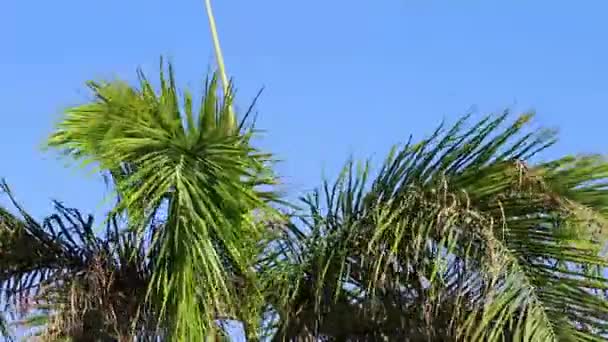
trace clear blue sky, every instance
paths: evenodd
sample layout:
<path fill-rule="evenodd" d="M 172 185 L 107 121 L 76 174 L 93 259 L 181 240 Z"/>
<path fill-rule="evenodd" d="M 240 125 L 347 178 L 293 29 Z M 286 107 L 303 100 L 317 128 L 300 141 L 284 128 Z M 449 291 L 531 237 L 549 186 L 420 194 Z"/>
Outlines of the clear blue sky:
<path fill-rule="evenodd" d="M 310 0 L 306 1 L 255 1 L 215 0 L 215 9 L 228 70 L 236 82 L 240 107 L 246 107 L 256 92 L 266 86 L 259 104 L 259 127 L 268 130 L 263 144 L 283 159 L 278 168 L 289 192 L 294 193 L 316 186 L 324 171 L 332 176 L 350 154 L 381 159 L 392 144 L 404 141 L 411 132 L 417 137 L 427 134 L 444 118 L 451 120 L 473 107 L 480 113 L 498 112 L 509 106 L 517 111 L 534 109 L 539 113 L 535 123 L 561 129 L 561 143 L 550 153 L 606 152 L 608 117 L 606 102 L 608 95 L 608 2 L 602 0 L 576 2 L 540 0 L 470 1 L 389 0 L 379 1 Z M 133 79 L 138 65 L 154 76 L 161 53 L 174 61 L 181 84 L 197 90 L 214 60 L 202 0 L 58 0 L 54 1 L 4 0 L 0 6 L 0 71 L 2 76 L 0 148 L 3 154 L 0 175 L 6 177 L 19 197 L 36 216 L 47 214 L 51 197 L 82 209 L 97 211 L 105 189 L 99 178 L 68 167 L 38 149 L 63 108 L 88 99 L 84 84 L 87 79 L 117 77 Z"/>

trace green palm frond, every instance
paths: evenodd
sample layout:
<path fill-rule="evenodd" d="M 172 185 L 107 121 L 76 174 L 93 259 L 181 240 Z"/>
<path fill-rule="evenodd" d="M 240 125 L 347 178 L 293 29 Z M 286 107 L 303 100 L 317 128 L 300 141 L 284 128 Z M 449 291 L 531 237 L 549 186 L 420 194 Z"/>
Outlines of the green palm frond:
<path fill-rule="evenodd" d="M 153 240 L 153 248 L 156 252 L 153 273 L 149 289 L 149 301 L 161 309 L 161 321 L 169 325 L 172 338 L 187 340 L 200 340 L 217 328 L 213 320 L 218 316 L 231 316 L 236 312 L 234 274 L 251 274 L 257 252 L 256 243 L 265 232 L 258 223 L 260 218 L 273 213 L 268 202 L 274 195 L 259 188 L 275 182 L 269 168 L 270 156 L 253 148 L 250 141 L 254 131 L 239 129 L 231 118 L 230 106 L 233 99 L 229 94 L 220 99 L 216 92 L 217 82 L 215 77 L 208 79 L 199 112 L 195 114 L 192 96 L 186 92 L 180 100 L 172 69 L 169 65 L 168 77 L 161 71 L 160 92 L 156 92 L 148 80 L 140 72 L 140 85 L 137 89 L 120 82 L 89 84 L 96 98 L 90 103 L 69 109 L 49 141 L 50 145 L 85 163 L 95 163 L 112 174 L 120 201 L 116 211 L 127 211 L 130 226 L 139 227 L 139 233 L 144 234 L 150 217 L 164 212 L 167 221 Z"/>
<path fill-rule="evenodd" d="M 48 279 L 58 279 L 62 277 L 65 267 L 82 267 L 87 249 L 86 242 L 91 242 L 89 219 L 81 216 L 71 217 L 72 211 L 56 203 L 59 213 L 48 218 L 41 224 L 28 214 L 15 200 L 6 183 L 2 182 L 0 186 L 1 193 L 6 194 L 11 201 L 21 217 L 15 215 L 5 208 L 0 208 L 0 286 L 5 297 L 5 302 L 14 305 L 19 305 L 19 300 L 27 300 L 31 295 L 36 296 Z M 75 241 L 73 227 L 69 223 L 76 225 L 82 223 L 83 229 L 80 234 L 81 241 Z M 68 218 L 68 225 L 65 224 L 64 218 Z"/>
<path fill-rule="evenodd" d="M 82 215 L 79 211 L 55 202 L 55 213 L 39 222 L 30 216 L 16 201 L 5 182 L 0 187 L 14 205 L 17 215 L 4 208 L 0 211 L 0 290 L 3 295 L 2 301 L 17 318 L 15 324 L 22 327 L 34 328 L 46 338 L 73 337 L 81 333 L 96 334 L 93 330 L 84 328 L 94 321 L 107 333 L 113 336 L 158 336 L 154 307 L 143 305 L 153 265 L 146 257 L 144 246 L 135 233 L 123 230 L 119 215 L 110 215 L 104 233 L 95 234 L 92 216 Z M 101 312 L 103 317 L 93 319 L 91 315 L 96 312 Z"/>
<path fill-rule="evenodd" d="M 608 282 L 605 276 L 606 261 L 599 253 L 605 242 L 605 217 L 608 192 L 605 186 L 608 164 L 600 157 L 571 157 L 529 166 L 526 160 L 554 143 L 554 134 L 546 131 L 526 132 L 522 130 L 530 116 L 523 116 L 505 128 L 500 128 L 507 118 L 505 114 L 495 118 L 488 117 L 465 130 L 466 118 L 445 130 L 441 126 L 428 140 L 393 151 L 372 183 L 366 181 L 369 173 L 365 167 L 355 172 L 352 162 L 333 186 L 328 185 L 304 200 L 310 209 L 304 224 L 309 233 L 302 241 L 300 251 L 290 258 L 296 267 L 291 270 L 299 283 L 279 321 L 277 339 L 310 336 L 363 340 L 373 338 L 403 339 L 560 341 L 605 339 L 608 332 L 608 302 L 603 295 Z"/>

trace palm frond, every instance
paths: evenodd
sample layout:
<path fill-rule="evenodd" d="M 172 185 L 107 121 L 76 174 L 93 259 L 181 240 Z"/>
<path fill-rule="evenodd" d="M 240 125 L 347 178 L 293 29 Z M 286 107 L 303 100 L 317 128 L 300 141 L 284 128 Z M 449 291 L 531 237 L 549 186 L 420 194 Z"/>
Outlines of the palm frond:
<path fill-rule="evenodd" d="M 304 199 L 310 209 L 304 224 L 309 232 L 297 257 L 291 260 L 301 265 L 293 271 L 299 283 L 280 319 L 278 339 L 311 336 L 364 340 L 369 338 L 468 340 L 597 340 L 607 337 L 608 303 L 603 294 L 608 281 L 604 275 L 606 261 L 599 253 L 605 242 L 605 217 L 608 192 L 604 185 L 608 163 L 598 157 L 571 157 L 531 166 L 525 161 L 555 142 L 554 134 L 547 131 L 526 132 L 522 130 L 531 117 L 526 114 L 505 128 L 500 128 L 508 117 L 506 113 L 494 118 L 488 117 L 465 129 L 466 117 L 445 131 L 441 126 L 429 138 L 418 144 L 410 144 L 391 153 L 375 179 L 369 184 L 366 168 L 356 173 L 351 162 L 334 185 L 325 184 L 323 189 Z"/>
<path fill-rule="evenodd" d="M 139 89 L 120 82 L 89 84 L 96 98 L 93 102 L 69 109 L 49 141 L 50 145 L 85 163 L 95 163 L 112 173 L 120 200 L 117 211 L 125 210 L 128 214 L 129 223 L 143 235 L 150 217 L 166 210 L 166 223 L 157 233 L 152 245 L 157 252 L 149 292 L 149 300 L 161 309 L 161 321 L 170 325 L 170 338 L 189 340 L 200 340 L 217 328 L 213 319 L 218 316 L 229 316 L 238 310 L 235 300 L 235 287 L 231 273 L 250 274 L 256 252 L 252 250 L 263 231 L 256 222 L 258 218 L 273 212 L 267 203 L 274 195 L 260 190 L 259 186 L 272 184 L 274 180 L 268 166 L 270 156 L 252 147 L 250 141 L 254 131 L 237 131 L 230 112 L 231 96 L 217 97 L 215 76 L 207 81 L 198 116 L 194 114 L 191 95 L 186 93 L 182 102 L 179 98 L 172 69 L 169 64 L 168 78 L 161 72 L 159 93 L 141 73 Z"/>
<path fill-rule="evenodd" d="M 142 334 L 157 335 L 155 315 L 152 307 L 143 305 L 152 267 L 136 234 L 124 231 L 116 215 L 111 215 L 104 234 L 95 234 L 92 216 L 84 216 L 78 210 L 66 207 L 58 202 L 54 202 L 56 213 L 49 216 L 40 223 L 29 215 L 16 201 L 6 183 L 1 183 L 2 189 L 14 205 L 20 215 L 15 215 L 3 208 L 0 213 L 0 289 L 3 295 L 3 302 L 11 312 L 19 316 L 16 325 L 32 327 L 33 323 L 43 323 L 40 332 L 48 338 L 65 336 L 72 337 L 81 333 L 97 333 L 85 327 L 94 321 L 106 332 L 116 336 L 138 336 Z M 93 312 L 102 312 L 101 319 L 92 317 Z"/>

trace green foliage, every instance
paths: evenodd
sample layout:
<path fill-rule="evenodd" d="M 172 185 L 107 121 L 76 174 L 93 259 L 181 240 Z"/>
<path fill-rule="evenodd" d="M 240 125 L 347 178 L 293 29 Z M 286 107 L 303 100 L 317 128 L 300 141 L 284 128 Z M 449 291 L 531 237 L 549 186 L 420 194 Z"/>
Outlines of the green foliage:
<path fill-rule="evenodd" d="M 553 143 L 553 133 L 544 131 L 521 132 L 530 115 L 523 116 L 504 129 L 500 125 L 508 118 L 506 114 L 495 118 L 488 117 L 465 129 L 466 118 L 447 130 L 440 126 L 429 139 L 393 151 L 376 177 L 370 183 L 368 169 L 362 166 L 357 173 L 352 162 L 348 164 L 343 175 L 332 185 L 325 183 L 323 188 L 304 199 L 309 208 L 304 224 L 309 233 L 301 239 L 302 249 L 286 255 L 294 264 L 291 284 L 300 284 L 291 294 L 290 305 L 280 312 L 275 340 L 315 337 L 356 340 L 384 339 L 395 340 L 509 340 L 526 341 L 601 340 L 607 336 L 608 304 L 603 293 L 608 283 L 605 277 L 606 259 L 598 253 L 605 242 L 608 163 L 602 158 L 594 156 L 570 157 L 530 166 L 525 161 Z"/>
<path fill-rule="evenodd" d="M 16 316 L 18 325 L 34 329 L 48 341 L 67 336 L 80 336 L 84 334 L 102 335 L 90 327 L 97 325 L 100 331 L 116 337 L 127 335 L 146 336 L 150 333 L 154 336 L 156 312 L 146 305 L 142 305 L 150 277 L 150 264 L 139 245 L 135 233 L 123 232 L 120 227 L 120 217 L 113 215 L 108 220 L 104 234 L 94 234 L 92 217 L 83 215 L 77 210 L 66 207 L 55 201 L 55 213 L 40 222 L 32 218 L 16 201 L 6 183 L 1 183 L 0 189 L 12 202 L 18 216 L 4 208 L 0 208 L 0 292 L 3 296 L 2 303 Z"/>
<path fill-rule="evenodd" d="M 1 185 L 18 214 L 0 207 L 0 287 L 9 311 L 22 313 L 21 325 L 41 326 L 44 339 L 80 338 L 157 339 L 193 341 L 226 338 L 222 322 L 241 321 L 248 340 L 287 340 L 596 341 L 608 337 L 607 262 L 604 249 L 608 232 L 608 161 L 597 155 L 568 156 L 535 164 L 536 156 L 555 142 L 555 133 L 546 130 L 530 131 L 526 127 L 533 115 L 523 115 L 509 124 L 507 113 L 472 122 L 466 116 L 451 126 L 440 125 L 426 140 L 393 149 L 377 173 L 371 171 L 370 163 L 348 162 L 339 178 L 302 198 L 303 209 L 286 216 L 276 211 L 270 156 L 252 147 L 253 128 L 235 122 L 231 109 L 232 96 L 218 97 L 216 77 L 209 78 L 198 109 L 189 91 L 179 97 L 171 65 L 167 74 L 161 72 L 158 92 L 141 72 L 138 88 L 122 82 L 90 82 L 95 100 L 67 110 L 48 144 L 83 165 L 93 165 L 107 175 L 116 194 L 116 206 L 107 218 L 105 234 L 93 232 L 93 220 L 56 202 L 56 213 L 38 223 L 15 201 L 6 184 Z"/>
<path fill-rule="evenodd" d="M 202 340 L 216 329 L 214 317 L 232 314 L 239 309 L 235 302 L 236 296 L 235 277 L 254 277 L 251 269 L 257 253 L 256 243 L 263 232 L 258 224 L 259 218 L 274 214 L 268 204 L 274 194 L 259 190 L 260 186 L 273 184 L 273 178 L 268 166 L 270 156 L 255 149 L 250 143 L 253 131 L 236 125 L 231 118 L 231 95 L 219 99 L 216 93 L 217 83 L 215 76 L 207 81 L 200 108 L 196 116 L 191 95 L 187 92 L 180 102 L 172 68 L 169 64 L 168 80 L 161 71 L 159 94 L 155 92 L 149 81 L 140 72 L 140 86 L 138 90 L 120 82 L 89 84 L 96 97 L 93 102 L 68 110 L 48 144 L 87 164 L 95 163 L 112 175 L 119 200 L 117 212 L 126 211 L 130 224 L 144 236 L 150 219 L 166 210 L 166 220 L 152 242 L 154 254 L 154 267 L 149 286 L 149 302 L 160 310 L 160 324 L 168 326 L 171 338 L 182 340 Z"/>
<path fill-rule="evenodd" d="M 0 336 L 1 336 L 5 338 L 10 338 L 10 333 L 8 328 L 8 324 L 5 317 L 2 315 L 0 315 Z"/>

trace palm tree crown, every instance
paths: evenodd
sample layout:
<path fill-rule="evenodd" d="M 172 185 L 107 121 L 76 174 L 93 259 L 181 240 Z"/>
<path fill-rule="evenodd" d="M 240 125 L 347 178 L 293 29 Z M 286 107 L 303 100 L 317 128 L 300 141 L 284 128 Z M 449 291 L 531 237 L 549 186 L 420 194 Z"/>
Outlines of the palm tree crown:
<path fill-rule="evenodd" d="M 189 92 L 179 96 L 171 66 L 166 76 L 162 71 L 158 92 L 141 72 L 139 88 L 120 82 L 88 84 L 96 97 L 90 103 L 67 110 L 48 144 L 83 164 L 93 164 L 108 176 L 116 193 L 116 206 L 107 216 L 105 234 L 94 233 L 91 219 L 57 202 L 56 213 L 39 223 L 16 203 L 17 215 L 6 209 L 0 210 L 0 285 L 13 312 L 27 299 L 32 305 L 22 310 L 30 320 L 42 311 L 46 336 L 83 336 L 88 331 L 110 339 L 157 338 L 192 341 L 223 335 L 222 323 L 228 320 L 241 322 L 249 340 L 330 340 L 553 341 L 605 339 L 608 333 L 606 259 L 602 251 L 606 241 L 608 206 L 608 163 L 601 155 L 569 156 L 536 164 L 533 158 L 555 142 L 555 133 L 545 130 L 531 131 L 526 127 L 532 115 L 523 115 L 508 124 L 509 115 L 490 116 L 473 123 L 467 116 L 452 126 L 441 126 L 425 140 L 393 149 L 379 171 L 372 173 L 368 163 L 348 162 L 338 179 L 303 197 L 298 210 L 287 213 L 273 190 L 272 156 L 253 147 L 254 128 L 245 125 L 247 116 L 237 126 L 231 112 L 232 95 L 218 97 L 216 77 L 209 78 L 198 111 Z M 6 184 L 2 190 L 13 199 Z"/>

